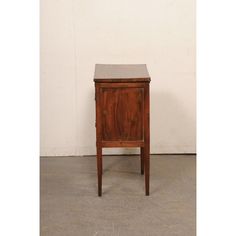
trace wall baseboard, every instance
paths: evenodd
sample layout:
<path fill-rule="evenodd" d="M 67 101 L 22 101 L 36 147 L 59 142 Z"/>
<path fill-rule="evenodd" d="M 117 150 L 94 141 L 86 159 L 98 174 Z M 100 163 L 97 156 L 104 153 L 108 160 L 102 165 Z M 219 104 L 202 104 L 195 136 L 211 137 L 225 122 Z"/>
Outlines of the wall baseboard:
<path fill-rule="evenodd" d="M 41 148 L 40 156 L 87 156 L 96 155 L 96 147 L 90 147 L 92 146 L 88 147 L 82 147 L 78 148 L 74 147 L 68 147 L 60 148 L 52 147 L 48 148 L 44 147 Z M 153 154 L 163 154 L 161 155 L 167 154 L 174 155 L 181 154 L 195 154 L 196 150 L 195 146 L 151 146 L 151 150 L 150 153 Z M 135 155 L 139 154 L 139 149 L 137 148 L 104 148 L 103 150 L 103 154 L 106 155 Z"/>

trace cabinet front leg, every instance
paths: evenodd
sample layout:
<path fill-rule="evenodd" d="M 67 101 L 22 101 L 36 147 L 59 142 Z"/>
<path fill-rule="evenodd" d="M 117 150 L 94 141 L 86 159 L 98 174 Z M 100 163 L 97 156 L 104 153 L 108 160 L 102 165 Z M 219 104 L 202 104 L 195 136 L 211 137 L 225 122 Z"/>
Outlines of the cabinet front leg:
<path fill-rule="evenodd" d="M 102 147 L 97 147 L 97 169 L 98 185 L 98 196 L 101 196 L 102 194 Z"/>
<path fill-rule="evenodd" d="M 145 164 L 144 162 L 145 174 L 145 191 L 147 196 L 149 195 L 149 191 L 150 179 L 150 156 L 149 145 L 146 145 L 144 148 L 144 160 Z"/>

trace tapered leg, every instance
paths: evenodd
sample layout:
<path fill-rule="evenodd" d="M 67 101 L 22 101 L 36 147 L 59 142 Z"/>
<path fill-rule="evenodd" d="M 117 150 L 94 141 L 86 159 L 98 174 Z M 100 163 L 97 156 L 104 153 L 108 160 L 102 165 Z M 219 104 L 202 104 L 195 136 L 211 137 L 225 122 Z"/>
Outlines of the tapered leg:
<path fill-rule="evenodd" d="M 144 148 L 144 160 L 145 164 L 144 162 L 145 174 L 145 188 L 146 194 L 148 197 L 149 193 L 150 177 L 150 160 L 149 145 L 147 144 Z"/>
<path fill-rule="evenodd" d="M 98 196 L 101 196 L 102 194 L 102 147 L 97 147 L 97 168 L 98 184 Z"/>
<path fill-rule="evenodd" d="M 142 146 L 140 149 L 140 156 L 141 170 L 141 175 L 145 174 L 144 173 L 144 149 Z"/>

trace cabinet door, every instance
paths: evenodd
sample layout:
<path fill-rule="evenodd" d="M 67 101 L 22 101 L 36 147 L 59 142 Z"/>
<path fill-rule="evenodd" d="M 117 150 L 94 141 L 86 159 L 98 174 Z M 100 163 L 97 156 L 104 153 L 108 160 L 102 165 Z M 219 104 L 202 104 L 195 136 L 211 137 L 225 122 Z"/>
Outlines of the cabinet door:
<path fill-rule="evenodd" d="M 102 135 L 102 140 L 107 141 L 134 141 L 143 140 L 143 122 L 144 100 L 144 88 L 140 87 L 123 87 L 121 88 L 117 87 L 113 87 L 109 88 L 105 87 L 101 89 L 100 97 L 101 95 L 101 113 L 102 117 L 101 121 Z"/>

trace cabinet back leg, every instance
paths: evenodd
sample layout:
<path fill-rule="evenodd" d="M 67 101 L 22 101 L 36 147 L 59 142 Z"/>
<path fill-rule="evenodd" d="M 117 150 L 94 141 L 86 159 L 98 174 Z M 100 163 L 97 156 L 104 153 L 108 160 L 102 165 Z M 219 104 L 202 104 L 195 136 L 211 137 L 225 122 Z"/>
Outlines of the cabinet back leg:
<path fill-rule="evenodd" d="M 144 173 L 144 149 L 142 146 L 140 149 L 140 157 L 141 171 L 141 175 L 145 174 Z"/>

